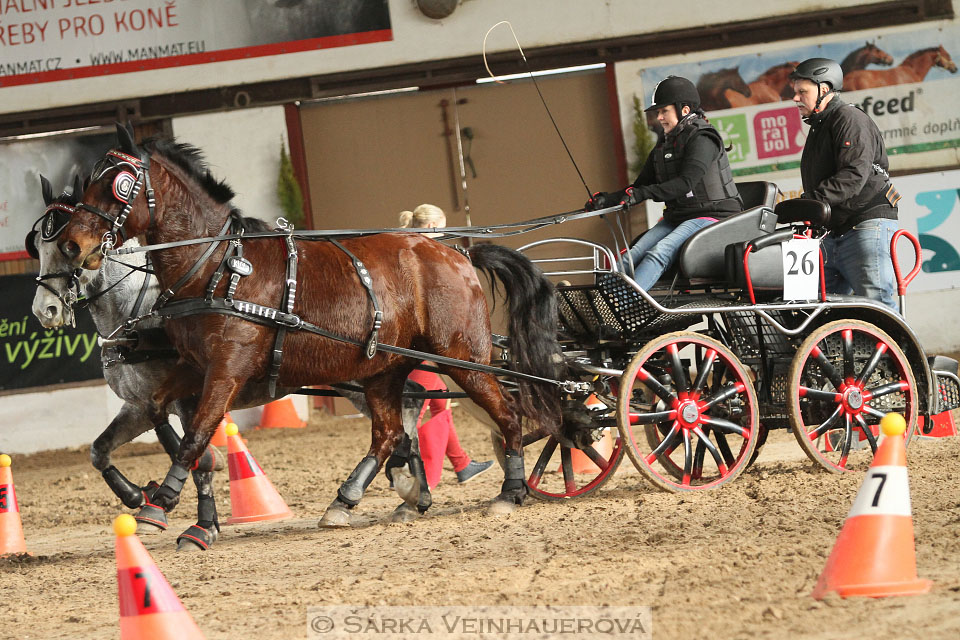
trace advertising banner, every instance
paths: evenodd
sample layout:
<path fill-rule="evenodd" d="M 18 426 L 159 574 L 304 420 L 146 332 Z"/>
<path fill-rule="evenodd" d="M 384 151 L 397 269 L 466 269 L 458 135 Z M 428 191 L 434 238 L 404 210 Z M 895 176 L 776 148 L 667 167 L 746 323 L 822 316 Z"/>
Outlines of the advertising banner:
<path fill-rule="evenodd" d="M 30 311 L 37 286 L 34 275 L 0 276 L 0 288 L 3 292 L 4 303 L 0 312 L 0 391 L 37 387 L 102 378 L 102 372 L 97 331 L 89 313 L 83 312 L 77 314 L 77 326 L 50 330 L 45 330 Z"/>
<path fill-rule="evenodd" d="M 826 57 L 840 62 L 845 72 L 842 100 L 859 106 L 878 123 L 890 155 L 960 146 L 960 113 L 957 109 L 960 82 L 952 55 L 960 53 L 960 26 L 883 35 L 868 42 L 857 40 L 766 51 L 760 53 L 643 69 L 640 73 L 644 104 L 651 104 L 653 92 L 658 82 L 671 74 L 686 77 L 697 85 L 705 112 L 731 148 L 730 160 L 736 176 L 797 168 L 808 128 L 791 99 L 789 75 L 797 63 L 810 57 Z"/>
<path fill-rule="evenodd" d="M 29 140 L 0 143 L 0 260 L 27 258 L 24 248 L 25 237 L 34 223 L 44 212 L 45 208 L 41 193 L 39 176 L 43 175 L 50 180 L 57 195 L 65 187 L 72 186 L 75 174 L 85 178 L 95 162 L 101 158 L 105 152 L 116 145 L 116 134 L 112 131 L 98 134 L 59 136 Z"/>
<path fill-rule="evenodd" d="M 0 0 L 0 88 L 20 85 L 263 56 L 392 40 L 388 0 Z"/>

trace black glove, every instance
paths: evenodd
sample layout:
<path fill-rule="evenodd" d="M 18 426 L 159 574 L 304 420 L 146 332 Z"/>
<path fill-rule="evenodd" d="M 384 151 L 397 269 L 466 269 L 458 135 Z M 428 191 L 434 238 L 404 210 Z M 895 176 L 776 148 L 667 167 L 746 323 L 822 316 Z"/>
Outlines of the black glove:
<path fill-rule="evenodd" d="M 625 189 L 620 203 L 625 208 L 629 208 L 641 202 L 646 199 L 646 196 L 642 195 L 636 187 L 631 186 Z"/>
<path fill-rule="evenodd" d="M 621 202 L 624 191 L 616 192 L 597 192 L 584 204 L 584 209 L 589 211 L 607 208 L 614 206 Z"/>

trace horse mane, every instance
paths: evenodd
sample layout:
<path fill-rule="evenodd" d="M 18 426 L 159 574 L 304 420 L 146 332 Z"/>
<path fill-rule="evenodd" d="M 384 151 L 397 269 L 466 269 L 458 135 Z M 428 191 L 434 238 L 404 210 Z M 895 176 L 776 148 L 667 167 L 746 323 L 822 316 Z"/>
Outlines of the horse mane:
<path fill-rule="evenodd" d="M 269 231 L 276 230 L 269 223 L 259 218 L 243 215 L 240 209 L 235 207 L 231 209 L 230 214 L 240 225 L 243 230 L 252 232 Z"/>
<path fill-rule="evenodd" d="M 208 195 L 218 203 L 223 204 L 229 203 L 236 194 L 233 190 L 225 181 L 214 178 L 207 166 L 201 150 L 189 144 L 162 137 L 154 137 L 144 141 L 141 146 L 151 153 L 157 153 L 177 166 L 198 183 Z"/>
<path fill-rule="evenodd" d="M 941 46 L 929 47 L 924 49 L 918 50 L 908 55 L 904 61 L 909 60 L 927 53 L 938 53 L 938 54 L 943 45 L 939 45 Z"/>

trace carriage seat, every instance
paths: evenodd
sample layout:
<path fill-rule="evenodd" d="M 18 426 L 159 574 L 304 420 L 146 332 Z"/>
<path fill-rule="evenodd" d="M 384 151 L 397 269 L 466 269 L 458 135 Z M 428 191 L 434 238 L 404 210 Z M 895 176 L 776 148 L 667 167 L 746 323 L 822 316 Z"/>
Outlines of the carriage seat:
<path fill-rule="evenodd" d="M 792 230 L 788 226 L 776 232 L 778 236 L 782 233 L 784 238 L 769 245 L 755 250 L 750 254 L 749 263 L 752 288 L 756 291 L 783 291 L 783 275 L 781 242 L 792 237 Z M 830 204 L 808 199 L 794 199 L 784 201 L 776 205 L 774 210 L 778 222 L 806 222 L 813 226 L 824 227 L 830 220 Z M 750 240 L 731 243 L 724 248 L 724 271 L 729 282 L 740 288 L 746 287 L 743 259 L 746 245 L 761 238 L 757 236 Z"/>
<path fill-rule="evenodd" d="M 745 210 L 705 227 L 690 237 L 682 247 L 678 262 L 680 274 L 690 280 L 722 280 L 725 273 L 725 263 L 724 250 L 727 245 L 771 233 L 777 224 L 777 217 L 774 211 L 774 204 L 777 192 L 777 186 L 768 182 L 748 182 L 736 184 L 744 202 Z"/>

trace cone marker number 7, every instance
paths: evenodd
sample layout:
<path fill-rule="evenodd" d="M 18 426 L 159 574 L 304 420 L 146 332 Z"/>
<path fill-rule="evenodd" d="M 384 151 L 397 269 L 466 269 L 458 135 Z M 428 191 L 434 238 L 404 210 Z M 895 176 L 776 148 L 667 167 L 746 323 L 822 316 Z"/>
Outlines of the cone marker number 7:
<path fill-rule="evenodd" d="M 880 515 L 911 516 L 911 508 L 906 467 L 900 466 L 876 466 L 869 469 L 863 484 L 867 486 L 871 481 L 875 491 L 860 491 L 850 510 L 848 517 L 864 515 Z"/>

